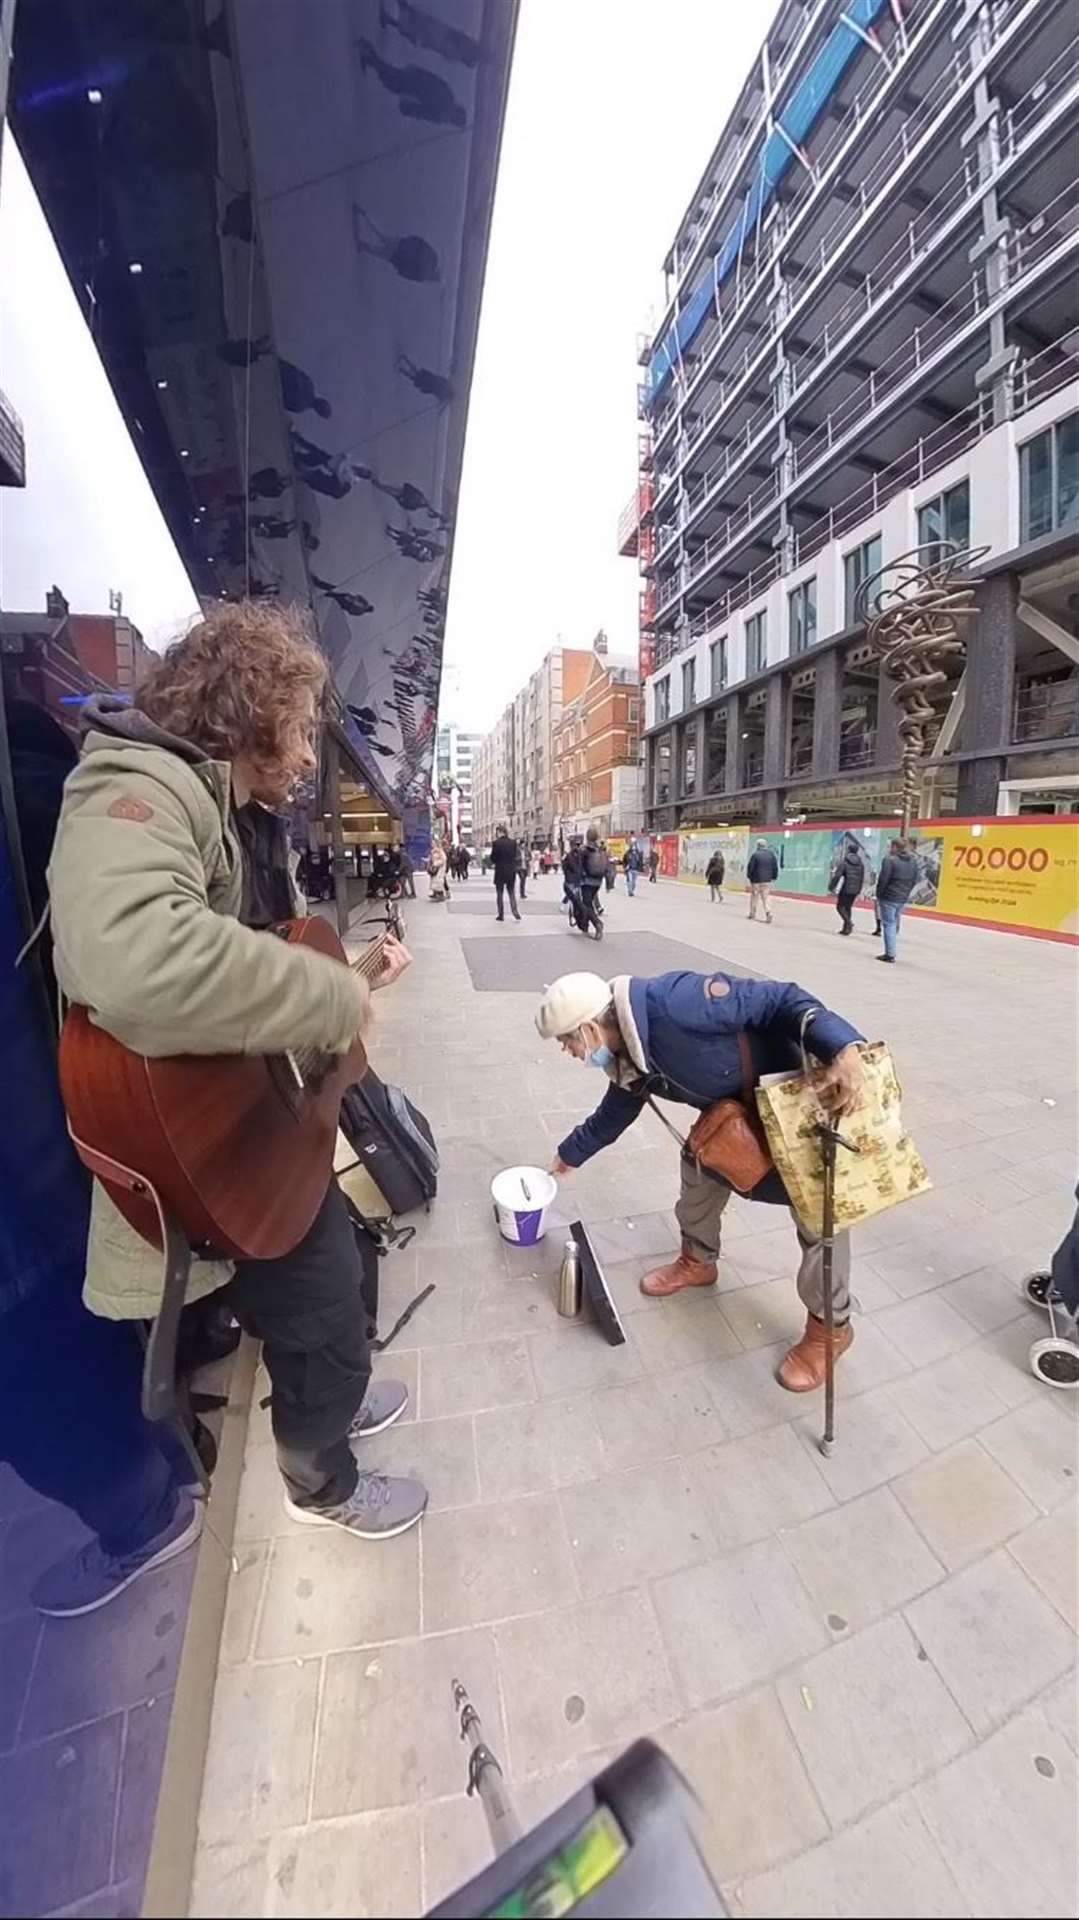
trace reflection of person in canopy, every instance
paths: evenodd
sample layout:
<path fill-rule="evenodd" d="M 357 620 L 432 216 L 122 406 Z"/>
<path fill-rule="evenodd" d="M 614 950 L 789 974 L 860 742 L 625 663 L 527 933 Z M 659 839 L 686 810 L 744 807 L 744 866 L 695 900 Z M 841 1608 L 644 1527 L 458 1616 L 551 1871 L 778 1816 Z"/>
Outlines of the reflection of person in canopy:
<path fill-rule="evenodd" d="M 429 243 L 417 235 L 406 235 L 396 239 L 383 234 L 362 208 L 355 202 L 353 208 L 354 239 L 358 250 L 386 261 L 400 277 L 420 283 L 437 283 L 440 278 L 440 267 L 437 253 Z"/>
<path fill-rule="evenodd" d="M 410 0 L 397 0 L 396 17 L 385 4 L 380 4 L 380 25 L 387 30 L 394 29 L 402 37 L 420 49 L 438 54 L 446 59 L 458 62 L 473 70 L 478 64 L 480 55 L 479 43 L 476 38 L 442 21 Z"/>
<path fill-rule="evenodd" d="M 448 402 L 453 398 L 454 390 L 450 380 L 430 369 L 420 365 L 403 353 L 398 356 L 397 364 L 398 370 L 408 378 L 418 391 L 432 397 L 441 402 Z"/>
<path fill-rule="evenodd" d="M 384 88 L 397 96 L 399 112 L 404 116 L 439 125 L 466 127 L 467 116 L 448 83 L 430 69 L 414 64 L 399 67 L 384 59 L 368 39 L 361 37 L 357 43 L 362 73 L 373 69 Z"/>

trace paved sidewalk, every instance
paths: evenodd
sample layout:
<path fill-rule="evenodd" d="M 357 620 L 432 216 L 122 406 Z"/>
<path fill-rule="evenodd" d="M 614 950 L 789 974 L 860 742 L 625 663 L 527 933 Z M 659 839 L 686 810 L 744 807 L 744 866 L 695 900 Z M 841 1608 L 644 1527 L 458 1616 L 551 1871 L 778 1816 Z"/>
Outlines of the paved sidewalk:
<path fill-rule="evenodd" d="M 440 1195 L 410 1250 L 383 1263 L 383 1326 L 432 1278 L 438 1287 L 380 1365 L 410 1382 L 411 1419 L 369 1444 L 372 1464 L 425 1477 L 432 1505 L 420 1530 L 376 1548 L 286 1520 L 265 1415 L 253 1417 L 203 1803 L 194 1913 L 207 1915 L 421 1914 L 489 1856 L 450 1712 L 451 1676 L 467 1684 L 527 1822 L 542 1815 L 637 1733 L 653 1733 L 689 1773 L 708 1811 L 708 1842 L 732 1912 L 759 1915 L 1068 1915 L 1076 1910 L 1076 1400 L 1033 1379 L 1026 1348 L 1048 1328 L 1017 1294 L 1021 1274 L 1045 1262 L 1071 1216 L 1076 1175 L 1075 951 L 1060 945 L 906 919 L 898 966 L 880 975 L 868 918 L 840 941 L 832 908 L 778 900 L 774 925 L 748 924 L 743 896 L 718 904 L 673 881 L 608 897 L 609 943 L 586 946 L 548 913 L 498 927 L 490 884 L 477 878 L 454 891 L 485 914 L 409 903 L 414 969 L 379 1005 L 372 1058 L 428 1112 L 444 1153 Z M 675 1150 L 650 1114 L 566 1185 L 563 1212 L 588 1220 L 627 1324 L 624 1348 L 556 1318 L 552 1295 L 561 1235 L 530 1251 L 503 1246 L 492 1222 L 488 1183 L 502 1165 L 541 1162 L 604 1090 L 602 1080 L 534 1035 L 535 986 L 569 965 L 631 967 L 635 929 L 657 968 L 657 935 L 743 968 L 801 981 L 896 1053 L 911 1130 L 928 1159 L 936 1190 L 855 1233 L 856 1344 L 840 1366 L 836 1453 L 826 1462 L 817 1451 L 821 1406 L 778 1388 L 772 1370 L 799 1325 L 793 1227 L 778 1210 L 731 1203 L 718 1293 L 646 1303 L 636 1282 L 674 1244 Z M 477 991 L 477 943 L 509 990 Z M 530 904 L 558 897 L 555 879 L 530 885 Z"/>

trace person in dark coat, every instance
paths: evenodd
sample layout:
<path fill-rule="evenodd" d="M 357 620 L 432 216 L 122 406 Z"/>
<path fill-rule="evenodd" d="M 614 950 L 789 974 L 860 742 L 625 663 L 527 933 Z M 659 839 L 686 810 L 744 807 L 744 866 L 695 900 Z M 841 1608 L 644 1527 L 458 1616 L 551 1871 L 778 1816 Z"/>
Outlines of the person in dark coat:
<path fill-rule="evenodd" d="M 750 890 L 749 919 L 754 920 L 757 916 L 756 911 L 758 904 L 762 905 L 767 923 L 771 924 L 773 917 L 770 906 L 770 888 L 777 878 L 779 871 L 778 857 L 765 838 L 759 838 L 747 864 L 746 875 Z"/>
<path fill-rule="evenodd" d="M 882 862 L 877 882 L 876 901 L 883 932 L 884 952 L 876 957 L 883 963 L 894 964 L 902 910 L 915 886 L 918 875 L 917 859 L 904 838 L 892 838 L 889 853 Z"/>
<path fill-rule="evenodd" d="M 795 983 L 678 971 L 651 978 L 622 976 L 608 982 L 591 973 L 566 974 L 548 989 L 535 1018 L 541 1037 L 556 1038 L 566 1052 L 603 1070 L 609 1083 L 597 1109 L 559 1144 L 550 1170 L 560 1179 L 615 1142 L 642 1113 L 649 1095 L 704 1110 L 718 1101 L 739 1097 L 764 1074 L 786 1070 L 800 1058 L 800 1037 L 819 1062 L 817 1089 L 837 1119 L 857 1107 L 864 1083 L 857 1030 Z M 682 1235 L 679 1256 L 641 1279 L 640 1288 L 651 1299 L 717 1283 L 722 1219 L 732 1187 L 683 1151 L 677 1216 Z M 792 1392 L 809 1391 L 823 1381 L 826 1357 L 822 1241 L 797 1225 L 802 1254 L 797 1285 L 807 1316 L 805 1333 L 780 1364 L 778 1381 Z M 834 1355 L 851 1346 L 849 1234 L 835 1236 L 833 1257 Z M 789 1197 L 774 1167 L 749 1195 L 753 1200 L 790 1205 Z"/>
<path fill-rule="evenodd" d="M 829 879 L 829 891 L 836 893 L 836 906 L 841 922 L 840 935 L 849 936 L 853 930 L 853 907 L 864 886 L 866 874 L 865 858 L 857 841 L 852 835 L 846 835 Z"/>
<path fill-rule="evenodd" d="M 660 857 L 658 849 L 652 845 L 648 855 L 648 859 L 649 879 L 652 884 L 656 883 Z"/>
<path fill-rule="evenodd" d="M 723 903 L 722 888 L 725 876 L 725 860 L 722 852 L 717 848 L 711 855 L 706 869 L 705 878 L 710 890 L 710 901 Z"/>
<path fill-rule="evenodd" d="M 492 846 L 492 861 L 497 904 L 497 919 L 501 922 L 504 918 L 504 902 L 507 895 L 514 920 L 520 921 L 521 917 L 517 906 L 516 893 L 519 859 L 518 842 L 508 834 L 508 828 L 503 824 L 498 827 L 497 834 Z"/>
<path fill-rule="evenodd" d="M 526 888 L 528 873 L 528 850 L 525 844 L 517 842 L 517 873 L 520 898 L 522 902 L 526 897 Z"/>

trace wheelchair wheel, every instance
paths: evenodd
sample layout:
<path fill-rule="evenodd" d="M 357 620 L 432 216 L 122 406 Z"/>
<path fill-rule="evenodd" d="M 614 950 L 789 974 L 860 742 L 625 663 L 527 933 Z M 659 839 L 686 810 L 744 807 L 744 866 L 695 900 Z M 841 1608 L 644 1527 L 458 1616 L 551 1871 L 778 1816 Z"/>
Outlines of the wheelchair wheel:
<path fill-rule="evenodd" d="M 1065 1338 L 1053 1337 L 1034 1342 L 1029 1351 L 1029 1361 L 1033 1374 L 1044 1383 L 1053 1387 L 1069 1390 L 1079 1389 L 1079 1346 Z"/>
<path fill-rule="evenodd" d="M 1049 1312 L 1049 1297 L 1052 1287 L 1051 1274 L 1047 1271 L 1038 1271 L 1025 1277 L 1020 1284 L 1020 1292 L 1028 1303 L 1047 1313 Z"/>

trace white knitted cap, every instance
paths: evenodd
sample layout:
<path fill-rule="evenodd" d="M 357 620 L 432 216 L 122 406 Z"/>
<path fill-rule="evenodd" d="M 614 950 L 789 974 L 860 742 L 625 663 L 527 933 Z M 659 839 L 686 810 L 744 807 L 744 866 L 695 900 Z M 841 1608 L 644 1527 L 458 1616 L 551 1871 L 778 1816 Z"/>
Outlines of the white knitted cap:
<path fill-rule="evenodd" d="M 611 984 L 595 973 L 575 972 L 559 977 L 547 990 L 536 1014 L 536 1027 L 542 1038 L 563 1036 L 575 1030 L 584 1022 L 596 1019 L 612 1002 Z"/>

